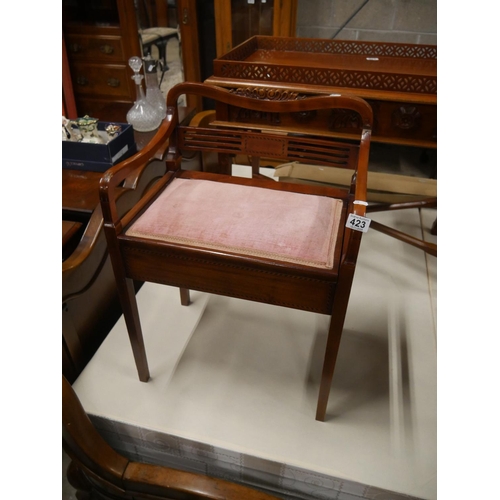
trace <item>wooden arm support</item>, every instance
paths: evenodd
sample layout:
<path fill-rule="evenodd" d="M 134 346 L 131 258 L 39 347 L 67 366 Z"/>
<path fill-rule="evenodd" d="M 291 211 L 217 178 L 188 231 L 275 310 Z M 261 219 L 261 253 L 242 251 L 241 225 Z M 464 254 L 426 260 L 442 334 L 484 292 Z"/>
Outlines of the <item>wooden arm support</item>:
<path fill-rule="evenodd" d="M 115 198 L 115 190 L 128 176 L 133 175 L 135 169 L 156 159 L 164 159 L 157 157 L 157 153 L 164 147 L 173 129 L 173 124 L 177 123 L 177 110 L 170 110 L 157 132 L 151 141 L 140 151 L 131 157 L 106 171 L 100 181 L 99 192 L 102 210 L 105 223 L 110 223 L 114 224 L 118 222 L 119 218 L 116 207 Z M 162 156 L 165 154 L 162 150 Z"/>

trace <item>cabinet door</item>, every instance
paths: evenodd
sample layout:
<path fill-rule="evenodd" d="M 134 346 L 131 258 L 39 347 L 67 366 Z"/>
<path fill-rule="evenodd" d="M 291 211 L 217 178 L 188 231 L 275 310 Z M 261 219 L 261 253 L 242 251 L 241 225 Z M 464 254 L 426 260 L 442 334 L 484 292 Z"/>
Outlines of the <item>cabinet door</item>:
<path fill-rule="evenodd" d="M 203 81 L 213 74 L 212 62 L 215 57 L 220 57 L 237 44 L 256 34 L 278 36 L 295 36 L 297 0 L 253 0 L 227 0 L 177 0 L 178 15 L 182 44 L 182 55 L 185 80 L 197 82 Z M 203 106 L 201 100 L 188 95 L 188 105 L 201 110 Z M 205 11 L 199 10 L 202 3 L 210 5 L 211 15 L 209 19 L 203 19 Z M 210 65 L 201 62 L 210 60 Z M 202 26 L 205 20 L 207 26 Z"/>
<path fill-rule="evenodd" d="M 297 0 L 214 0 L 216 28 L 217 57 L 220 57 L 236 46 L 255 35 L 282 36 L 295 36 Z"/>

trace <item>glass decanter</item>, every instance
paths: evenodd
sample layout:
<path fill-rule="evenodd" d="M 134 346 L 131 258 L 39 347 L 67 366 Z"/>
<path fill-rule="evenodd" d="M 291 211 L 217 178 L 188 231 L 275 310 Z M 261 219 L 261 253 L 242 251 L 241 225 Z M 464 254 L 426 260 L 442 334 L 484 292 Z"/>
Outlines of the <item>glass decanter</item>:
<path fill-rule="evenodd" d="M 159 113 L 162 119 L 166 117 L 166 100 L 161 91 L 159 86 L 157 69 L 158 67 L 158 61 L 150 57 L 152 56 L 148 56 L 144 58 L 143 57 L 146 88 L 146 99 Z"/>
<path fill-rule="evenodd" d="M 136 100 L 133 107 L 127 112 L 127 122 L 132 125 L 134 130 L 141 132 L 148 132 L 158 128 L 162 120 L 160 113 L 146 100 L 142 86 L 142 79 L 144 78 L 139 72 L 142 66 L 142 62 L 140 58 L 136 56 L 129 58 L 129 65 L 135 73 L 132 77 L 136 85 Z"/>

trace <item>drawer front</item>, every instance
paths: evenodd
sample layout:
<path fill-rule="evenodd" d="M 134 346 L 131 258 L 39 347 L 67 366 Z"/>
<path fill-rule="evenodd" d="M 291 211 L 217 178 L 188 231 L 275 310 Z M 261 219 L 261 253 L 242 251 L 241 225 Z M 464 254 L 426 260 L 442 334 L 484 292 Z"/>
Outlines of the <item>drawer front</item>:
<path fill-rule="evenodd" d="M 414 103 L 410 103 L 383 101 L 369 100 L 368 102 L 372 107 L 374 115 L 373 138 L 399 141 L 410 144 L 414 141 L 419 142 L 437 143 L 437 107 L 433 105 Z"/>
<path fill-rule="evenodd" d="M 79 116 L 89 115 L 90 116 L 95 117 L 102 121 L 126 123 L 126 116 L 133 104 L 133 100 L 119 100 L 116 98 L 110 98 L 108 97 L 99 99 L 81 96 L 76 96 L 75 100 L 78 113 Z"/>
<path fill-rule="evenodd" d="M 75 94 L 93 96 L 106 96 L 127 98 L 132 97 L 133 93 L 132 80 L 128 75 L 126 66 L 122 65 L 104 65 L 81 63 L 74 63 L 71 68 L 73 85 Z"/>
<path fill-rule="evenodd" d="M 86 60 L 90 62 L 95 61 L 124 62 L 124 53 L 121 36 L 106 36 L 72 35 L 66 35 L 66 44 L 69 56 L 71 60 Z"/>

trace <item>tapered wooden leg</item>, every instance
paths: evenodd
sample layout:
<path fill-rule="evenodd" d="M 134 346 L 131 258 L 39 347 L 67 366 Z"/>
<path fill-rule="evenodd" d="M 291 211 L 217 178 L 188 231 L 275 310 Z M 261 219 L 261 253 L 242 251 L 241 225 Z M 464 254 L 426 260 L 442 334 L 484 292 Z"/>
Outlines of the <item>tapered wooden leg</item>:
<path fill-rule="evenodd" d="M 432 235 L 437 235 L 437 217 L 434 221 L 432 226 L 430 232 Z"/>
<path fill-rule="evenodd" d="M 320 385 L 316 416 L 316 420 L 324 421 L 336 362 L 342 334 L 350 294 L 354 272 L 354 262 L 343 267 L 341 271 L 333 307 L 328 336 Z"/>
<path fill-rule="evenodd" d="M 147 382 L 150 377 L 145 348 L 142 330 L 140 323 L 133 280 L 124 277 L 122 286 L 118 286 L 119 295 L 123 313 L 136 365 L 140 381 Z"/>
<path fill-rule="evenodd" d="M 190 289 L 180 288 L 180 293 L 181 305 L 186 306 L 188 306 L 190 303 Z"/>
<path fill-rule="evenodd" d="M 338 318 L 332 317 L 330 324 L 322 374 L 320 383 L 320 387 L 317 407 L 316 420 L 323 421 L 325 420 L 327 406 L 337 357 L 343 328 L 343 317 L 340 322 Z"/>
<path fill-rule="evenodd" d="M 251 161 L 252 173 L 252 177 L 259 177 L 260 175 L 260 157 L 258 156 L 252 156 Z"/>
<path fill-rule="evenodd" d="M 126 277 L 122 260 L 115 233 L 115 228 L 106 224 L 104 228 L 106 236 L 110 258 L 115 278 L 116 286 L 132 349 L 134 358 L 140 381 L 147 382 L 150 377 L 145 348 L 141 325 L 140 324 L 139 316 L 133 280 Z"/>

